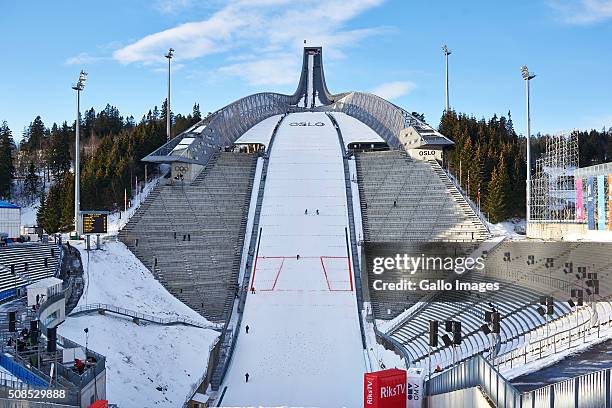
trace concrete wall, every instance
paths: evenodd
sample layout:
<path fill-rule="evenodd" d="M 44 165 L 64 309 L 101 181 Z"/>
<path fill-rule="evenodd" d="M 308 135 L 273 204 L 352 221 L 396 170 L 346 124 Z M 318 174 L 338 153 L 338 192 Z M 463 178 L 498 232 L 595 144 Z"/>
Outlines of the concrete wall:
<path fill-rule="evenodd" d="M 81 408 L 87 408 L 93 401 L 98 400 L 106 400 L 106 370 L 101 371 L 97 377 L 84 387 L 81 391 Z M 96 396 L 96 391 L 97 393 L 97 399 Z"/>
<path fill-rule="evenodd" d="M 469 389 L 461 390 L 449 393 L 432 396 L 427 398 L 427 408 L 489 408 L 492 406 L 479 389 L 475 387 Z"/>

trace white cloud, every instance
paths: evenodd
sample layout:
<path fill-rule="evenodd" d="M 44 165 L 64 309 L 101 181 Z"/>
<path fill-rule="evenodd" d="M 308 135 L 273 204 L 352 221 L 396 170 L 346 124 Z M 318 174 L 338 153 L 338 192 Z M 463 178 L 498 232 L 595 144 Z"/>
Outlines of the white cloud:
<path fill-rule="evenodd" d="M 227 65 L 217 69 L 218 73 L 240 77 L 252 85 L 270 85 L 287 84 L 293 81 L 299 67 L 299 54 L 305 38 L 309 45 L 320 45 L 325 47 L 326 59 L 342 58 L 344 48 L 357 45 L 364 38 L 386 32 L 386 27 L 368 27 L 348 30 L 344 27 L 349 20 L 380 4 L 385 0 L 354 0 L 350 2 L 339 0 L 321 0 L 316 3 L 308 0 L 232 0 L 204 20 L 191 22 L 148 35 L 114 52 L 113 59 L 124 64 L 136 63 L 160 65 L 165 62 L 163 56 L 169 47 L 175 48 L 175 59 L 180 60 L 195 59 L 215 54 L 231 52 L 240 57 L 229 57 Z"/>
<path fill-rule="evenodd" d="M 400 97 L 409 93 L 417 87 L 413 82 L 407 81 L 395 81 L 381 84 L 370 92 L 374 94 L 388 100 L 392 100 Z"/>
<path fill-rule="evenodd" d="M 563 22 L 567 24 L 582 25 L 586 25 L 600 22 L 612 18 L 612 0 L 548 0 L 548 4 L 556 13 L 558 18 Z"/>
<path fill-rule="evenodd" d="M 106 58 L 103 57 L 95 56 L 85 52 L 84 52 L 75 56 L 67 58 L 64 63 L 67 65 L 85 65 L 97 62 Z"/>
<path fill-rule="evenodd" d="M 264 85 L 281 85 L 296 84 L 299 79 L 296 75 L 299 75 L 299 58 L 289 58 L 283 55 L 279 56 L 237 63 L 219 68 L 219 73 L 243 78 L 251 85 L 257 86 Z"/>

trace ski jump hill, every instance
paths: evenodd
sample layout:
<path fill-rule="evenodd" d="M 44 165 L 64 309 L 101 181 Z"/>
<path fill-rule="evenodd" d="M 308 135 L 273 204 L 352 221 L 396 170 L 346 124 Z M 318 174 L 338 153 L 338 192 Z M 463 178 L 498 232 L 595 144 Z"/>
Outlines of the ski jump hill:
<path fill-rule="evenodd" d="M 261 93 L 244 97 L 211 114 L 143 159 L 147 162 L 170 164 L 171 172 L 146 199 L 118 237 L 172 294 L 212 322 L 223 326 L 220 342 L 211 354 L 209 374 L 197 391 L 201 397 L 213 388 L 217 404 L 232 406 L 256 405 L 325 406 L 361 406 L 363 373 L 380 368 L 369 350 L 379 346 L 368 341 L 373 326 L 363 316 L 386 320 L 402 317 L 402 299 L 370 294 L 363 256 L 369 243 L 426 240 L 482 242 L 490 233 L 478 214 L 440 167 L 443 150 L 454 143 L 409 112 L 377 96 L 362 92 L 330 93 L 325 82 L 321 47 L 305 47 L 300 81 L 295 94 Z M 387 337 L 399 350 L 406 354 L 406 345 Z"/>

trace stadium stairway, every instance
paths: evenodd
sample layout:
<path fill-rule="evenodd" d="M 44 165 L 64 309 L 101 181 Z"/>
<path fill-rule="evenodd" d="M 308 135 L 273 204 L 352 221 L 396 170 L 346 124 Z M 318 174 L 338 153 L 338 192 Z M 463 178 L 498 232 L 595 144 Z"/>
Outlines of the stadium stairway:
<path fill-rule="evenodd" d="M 218 152 L 196 178 L 190 183 L 168 183 L 158 185 L 145 200 L 129 222 L 119 233 L 119 238 L 172 294 L 212 322 L 223 322 L 229 315 L 237 289 L 241 256 L 257 156 L 252 154 L 228 152 Z"/>

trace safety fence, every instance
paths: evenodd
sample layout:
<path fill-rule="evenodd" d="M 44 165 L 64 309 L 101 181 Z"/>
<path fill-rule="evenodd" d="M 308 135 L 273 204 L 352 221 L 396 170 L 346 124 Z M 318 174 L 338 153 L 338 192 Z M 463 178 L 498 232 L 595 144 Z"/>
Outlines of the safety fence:
<path fill-rule="evenodd" d="M 426 382 L 426 394 L 430 396 L 448 393 L 479 386 L 497 408 L 572 408 L 593 407 L 610 408 L 611 384 L 611 369 L 602 370 L 548 385 L 538 389 L 521 393 L 506 379 L 485 359 L 481 356 L 476 356 L 440 374 Z"/>
<path fill-rule="evenodd" d="M 594 342 L 607 335 L 606 330 L 610 328 L 612 324 L 612 314 L 604 317 L 594 325 L 591 322 L 589 317 L 569 328 L 562 330 L 554 330 L 552 334 L 539 339 L 531 340 L 522 346 L 506 353 L 500 355 L 495 358 L 494 363 L 496 367 L 512 368 L 518 365 L 522 365 L 548 357 L 555 355 L 561 351 L 565 351 Z M 573 319 L 575 316 L 568 316 L 558 320 L 569 319 Z"/>
<path fill-rule="evenodd" d="M 181 316 L 165 318 L 142 313 L 108 304 L 94 303 L 76 307 L 70 314 L 71 317 L 94 312 L 107 312 L 131 318 L 136 320 L 149 322 L 160 325 L 183 325 L 201 328 L 205 329 L 220 330 L 223 325 L 217 324 L 205 324 L 189 318 Z"/>

